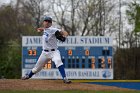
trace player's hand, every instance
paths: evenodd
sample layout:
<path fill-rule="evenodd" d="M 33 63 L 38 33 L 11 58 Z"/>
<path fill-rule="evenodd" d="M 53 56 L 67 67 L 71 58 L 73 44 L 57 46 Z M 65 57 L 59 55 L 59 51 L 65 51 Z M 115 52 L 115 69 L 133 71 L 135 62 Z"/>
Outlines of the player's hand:
<path fill-rule="evenodd" d="M 44 31 L 44 28 L 37 28 L 37 32 L 40 32 Z"/>
<path fill-rule="evenodd" d="M 65 31 L 61 31 L 63 36 L 66 37 L 68 36 L 68 33 Z"/>
<path fill-rule="evenodd" d="M 64 29 L 64 27 L 62 27 L 60 33 L 61 33 L 63 37 L 67 37 L 68 35 L 68 31 L 67 33 Z"/>

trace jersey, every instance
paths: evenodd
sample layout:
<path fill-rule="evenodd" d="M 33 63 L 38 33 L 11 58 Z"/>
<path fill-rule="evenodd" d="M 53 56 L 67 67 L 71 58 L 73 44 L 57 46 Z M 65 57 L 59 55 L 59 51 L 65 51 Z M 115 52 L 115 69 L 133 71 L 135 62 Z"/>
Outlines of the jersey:
<path fill-rule="evenodd" d="M 57 39 L 55 35 L 56 30 L 57 31 L 61 31 L 59 29 L 51 27 L 47 28 L 45 28 L 42 36 L 42 44 L 43 48 L 42 46 L 43 50 L 57 49 L 58 48 L 57 43 Z"/>

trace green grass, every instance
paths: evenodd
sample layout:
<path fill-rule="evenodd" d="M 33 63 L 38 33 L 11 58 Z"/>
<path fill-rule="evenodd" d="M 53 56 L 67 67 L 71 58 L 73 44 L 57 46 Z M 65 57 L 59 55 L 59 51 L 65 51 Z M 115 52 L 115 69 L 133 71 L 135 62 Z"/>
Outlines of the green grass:
<path fill-rule="evenodd" d="M 41 90 L 40 92 L 39 90 L 33 91 L 29 90 L 31 91 L 27 90 L 29 91 L 25 90 L 27 91 L 12 91 L 8 90 L 10 91 L 6 90 L 4 91 L 0 91 L 0 93 L 140 93 L 140 91 L 125 91 L 127 92 L 123 91 L 118 91 L 120 92 L 114 91 L 94 91 L 88 90 L 90 91 L 85 90 L 87 91 L 77 90 L 65 90 L 61 91 L 63 90 L 59 91 L 61 90 L 55 91 L 51 90 L 53 91 L 48 90 L 50 91 L 45 90 L 47 91 L 44 90 L 44 91 Z"/>

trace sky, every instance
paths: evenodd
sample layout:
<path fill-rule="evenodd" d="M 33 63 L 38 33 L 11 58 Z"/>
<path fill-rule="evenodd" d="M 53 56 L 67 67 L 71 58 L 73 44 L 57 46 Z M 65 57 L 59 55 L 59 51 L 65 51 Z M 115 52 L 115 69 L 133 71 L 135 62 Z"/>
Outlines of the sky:
<path fill-rule="evenodd" d="M 12 0 L 0 0 L 0 5 L 5 4 L 11 3 L 9 2 Z"/>

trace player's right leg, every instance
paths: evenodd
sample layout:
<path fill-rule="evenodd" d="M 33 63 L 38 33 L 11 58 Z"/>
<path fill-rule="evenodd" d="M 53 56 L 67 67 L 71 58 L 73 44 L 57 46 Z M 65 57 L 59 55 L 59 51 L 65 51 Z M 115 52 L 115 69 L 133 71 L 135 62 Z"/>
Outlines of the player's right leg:
<path fill-rule="evenodd" d="M 40 56 L 36 64 L 32 70 L 31 69 L 30 73 L 28 73 L 20 79 L 24 80 L 31 78 L 34 74 L 35 74 L 41 70 L 45 64 L 46 61 L 47 63 L 47 57 L 45 52 L 43 51 Z"/>
<path fill-rule="evenodd" d="M 62 62 L 59 50 L 53 52 L 53 56 L 52 60 L 53 60 L 61 75 L 64 83 L 69 84 L 71 83 L 71 81 L 67 79 L 65 72 L 64 66 Z"/>

